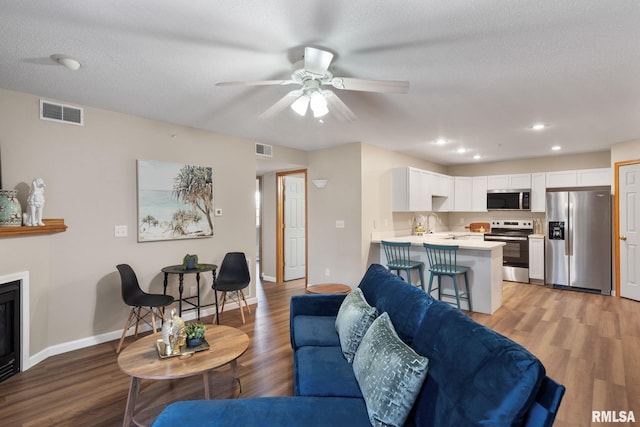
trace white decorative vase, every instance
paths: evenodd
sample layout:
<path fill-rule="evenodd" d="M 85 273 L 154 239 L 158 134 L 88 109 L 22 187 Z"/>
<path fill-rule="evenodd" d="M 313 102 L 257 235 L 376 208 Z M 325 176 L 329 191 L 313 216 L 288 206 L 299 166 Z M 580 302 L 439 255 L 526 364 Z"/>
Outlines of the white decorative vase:
<path fill-rule="evenodd" d="M 8 190 L 0 189 L 0 226 L 22 226 L 22 209 L 17 197 L 17 190 Z"/>

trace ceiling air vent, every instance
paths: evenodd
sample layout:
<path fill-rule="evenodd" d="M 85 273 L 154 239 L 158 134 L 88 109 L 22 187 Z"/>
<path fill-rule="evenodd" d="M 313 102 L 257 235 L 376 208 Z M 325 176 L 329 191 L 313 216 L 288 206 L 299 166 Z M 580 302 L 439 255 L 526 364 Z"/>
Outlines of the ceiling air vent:
<path fill-rule="evenodd" d="M 83 126 L 83 110 L 84 109 L 67 105 L 53 103 L 48 101 L 40 100 L 40 119 L 66 123 Z"/>
<path fill-rule="evenodd" d="M 272 157 L 273 155 L 273 147 L 270 145 L 263 144 L 259 143 L 256 143 L 256 155 L 267 157 Z"/>

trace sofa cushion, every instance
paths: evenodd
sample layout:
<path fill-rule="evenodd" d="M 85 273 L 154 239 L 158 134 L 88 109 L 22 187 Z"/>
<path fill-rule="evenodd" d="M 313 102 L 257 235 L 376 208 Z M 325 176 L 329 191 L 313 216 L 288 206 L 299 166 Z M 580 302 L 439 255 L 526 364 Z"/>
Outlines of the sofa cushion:
<path fill-rule="evenodd" d="M 445 303 L 434 301 L 413 341 L 413 349 L 430 359 L 429 374 L 415 408 L 415 425 L 453 426 L 470 425 L 498 425 L 502 426 L 521 425 L 526 412 L 530 407 L 545 376 L 544 368 L 538 359 L 518 344 L 471 319 L 463 313 Z"/>
<path fill-rule="evenodd" d="M 419 355 L 398 337 L 387 313 L 383 314 L 375 320 L 365 335 L 356 353 L 353 365 L 353 369 L 364 398 L 371 423 L 375 426 L 403 426 L 426 377 L 429 360 L 425 357 Z"/>
<path fill-rule="evenodd" d="M 363 398 L 357 382 L 351 365 L 344 357 L 339 346 L 333 347 L 318 347 L 306 346 L 298 349 L 294 354 L 294 394 L 302 396 L 334 396 Z"/>
<path fill-rule="evenodd" d="M 338 312 L 335 323 L 335 329 L 337 332 L 344 357 L 351 363 L 362 338 L 371 324 L 379 314 L 376 308 L 369 305 L 360 289 L 354 289 L 344 300 Z"/>
<path fill-rule="evenodd" d="M 289 397 L 264 397 L 260 398 L 249 398 L 218 400 L 183 401 L 170 404 L 158 415 L 151 427 L 200 427 L 204 426 L 221 427 L 255 427 L 272 426 L 287 427 L 310 426 L 351 427 L 370 426 L 364 401 L 360 399 L 343 398 Z"/>
<path fill-rule="evenodd" d="M 292 320 L 294 333 L 294 348 L 298 348 L 304 346 L 340 346 L 340 341 L 335 328 L 336 316 L 320 316 L 298 315 Z"/>
<path fill-rule="evenodd" d="M 380 264 L 371 264 L 360 283 L 359 286 L 369 304 L 376 307 L 380 313 L 387 312 L 399 337 L 410 346 L 415 333 L 434 298 L 428 295 L 421 289 L 407 283 L 398 276 L 392 273 Z"/>

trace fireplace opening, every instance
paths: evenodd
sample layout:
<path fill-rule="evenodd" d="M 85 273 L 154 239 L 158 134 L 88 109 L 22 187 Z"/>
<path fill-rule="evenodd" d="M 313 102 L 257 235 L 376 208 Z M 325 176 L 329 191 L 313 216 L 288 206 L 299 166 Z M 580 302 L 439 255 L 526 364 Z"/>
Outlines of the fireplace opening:
<path fill-rule="evenodd" d="M 14 375 L 20 371 L 20 281 L 7 282 L 9 283 L 0 284 L 0 382 L 5 380 Z"/>

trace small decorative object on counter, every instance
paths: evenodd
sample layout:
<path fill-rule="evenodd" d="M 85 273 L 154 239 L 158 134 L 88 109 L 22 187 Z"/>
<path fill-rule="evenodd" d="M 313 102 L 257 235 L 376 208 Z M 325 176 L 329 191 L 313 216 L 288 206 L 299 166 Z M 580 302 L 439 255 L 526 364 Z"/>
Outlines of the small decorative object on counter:
<path fill-rule="evenodd" d="M 45 184 L 42 178 L 35 178 L 32 182 L 31 189 L 27 199 L 27 212 L 24 226 L 43 226 L 45 225 L 42 219 L 43 213 L 43 209 L 45 202 L 44 192 Z"/>
<path fill-rule="evenodd" d="M 183 269 L 188 270 L 199 268 L 198 260 L 198 256 L 194 254 L 195 255 L 186 254 L 184 258 L 183 259 L 183 263 L 182 265 Z"/>
<path fill-rule="evenodd" d="M 17 198 L 17 190 L 8 190 L 0 189 L 0 226 L 22 226 L 22 208 Z"/>
<path fill-rule="evenodd" d="M 416 216 L 413 221 L 414 223 L 414 235 L 416 235 L 420 236 L 424 235 L 426 231 L 425 225 L 425 217 L 421 215 Z"/>
<path fill-rule="evenodd" d="M 207 328 L 204 324 L 197 322 L 190 322 L 185 325 L 186 343 L 188 347 L 196 347 L 202 344 L 204 340 L 205 334 Z"/>

